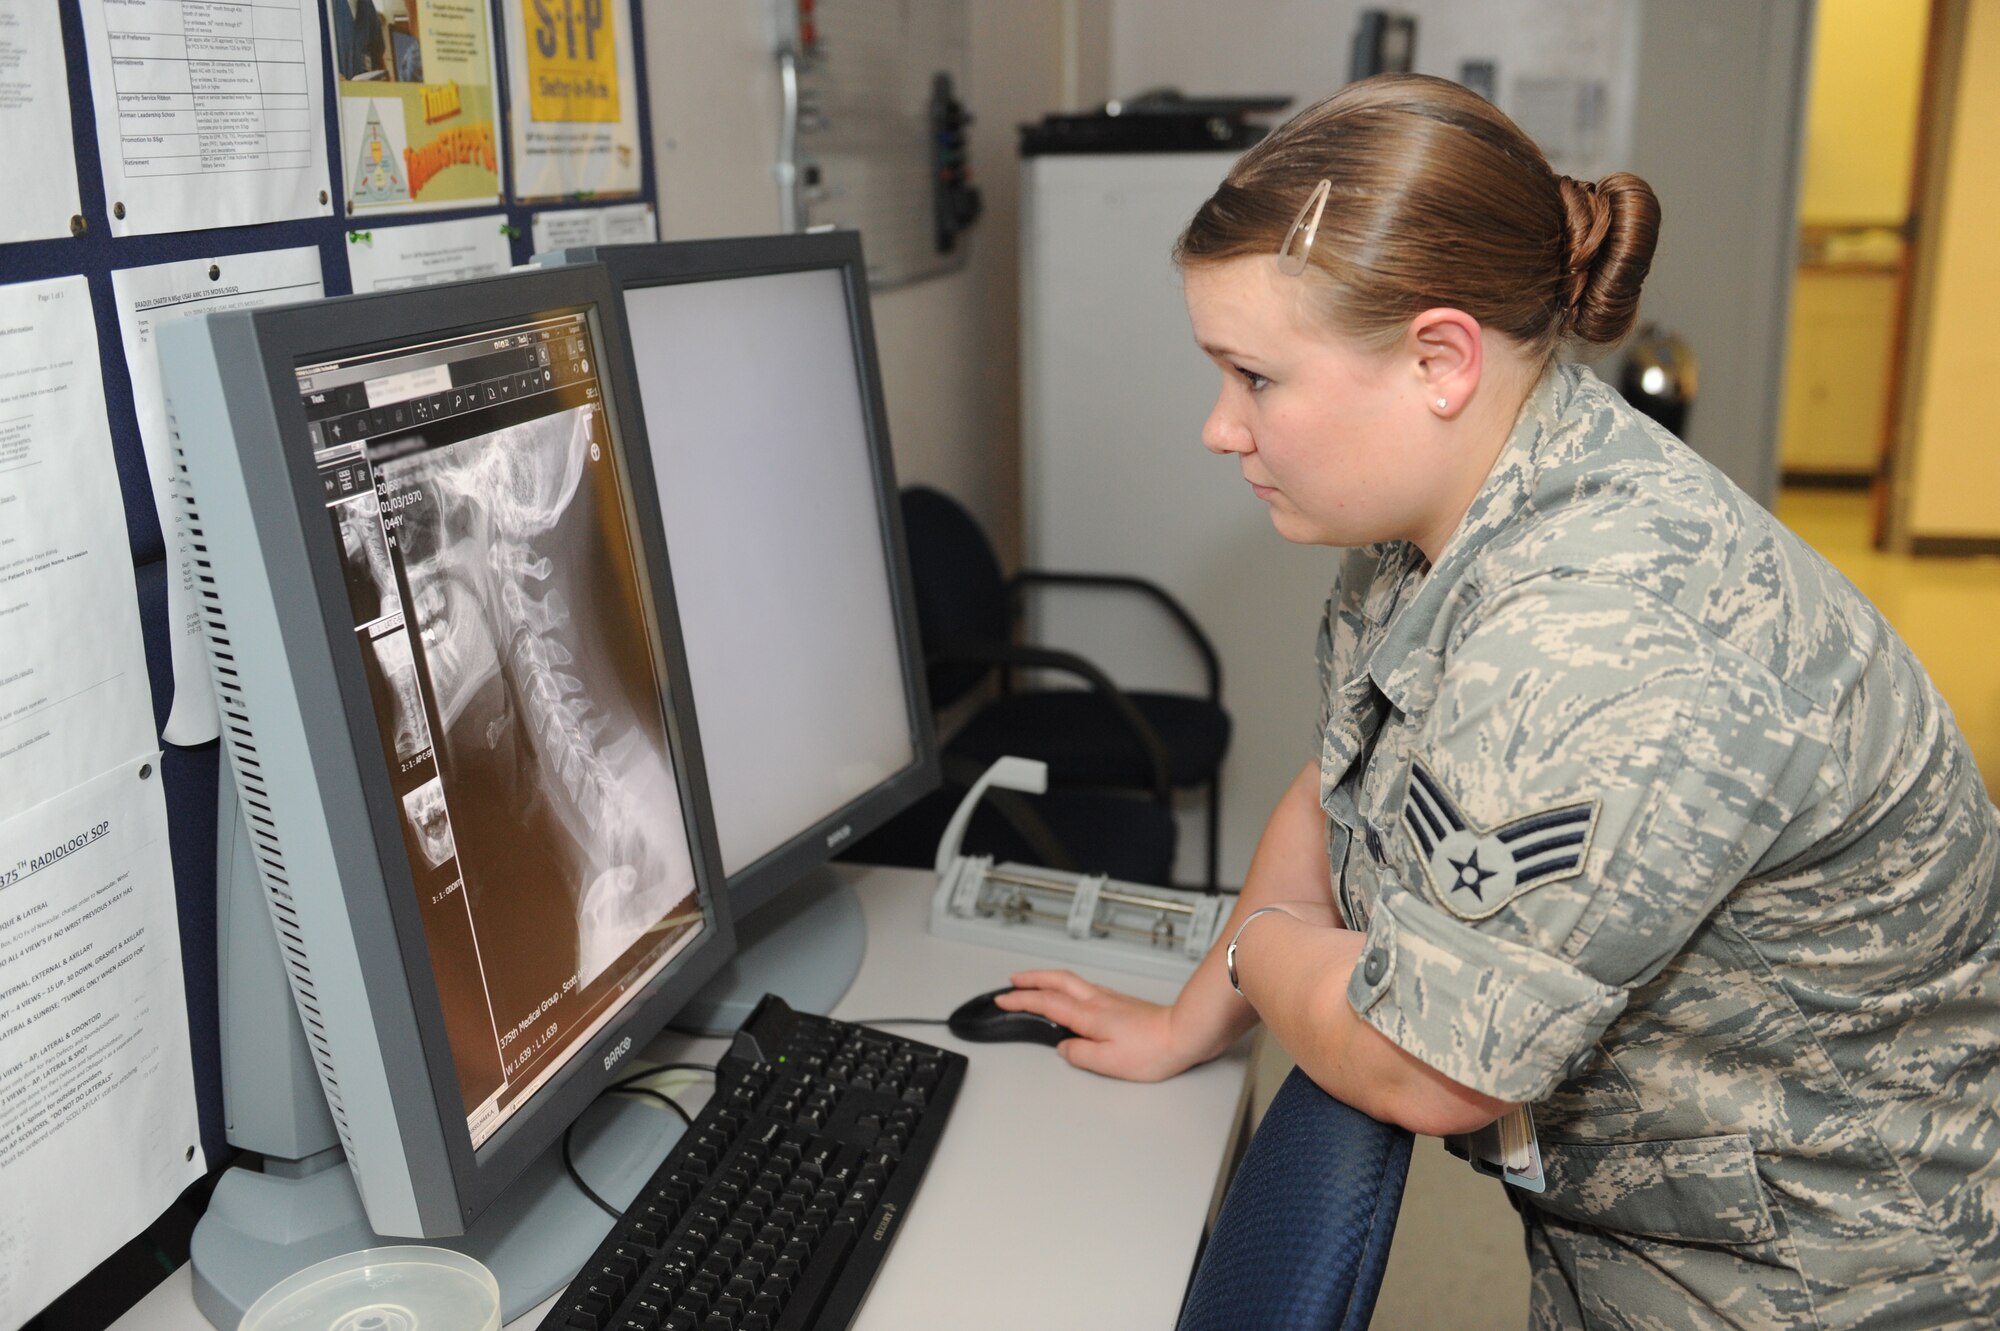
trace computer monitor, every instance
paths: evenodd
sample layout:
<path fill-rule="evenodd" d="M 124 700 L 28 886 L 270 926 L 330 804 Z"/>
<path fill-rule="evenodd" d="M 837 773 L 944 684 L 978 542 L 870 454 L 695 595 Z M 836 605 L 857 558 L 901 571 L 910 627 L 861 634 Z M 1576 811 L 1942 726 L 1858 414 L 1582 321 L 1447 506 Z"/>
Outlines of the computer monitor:
<path fill-rule="evenodd" d="M 306 1042 L 366 1224 L 330 1233 L 323 1200 L 283 1189 L 292 1174 L 329 1187 L 300 1112 L 276 1145 L 237 1130 L 281 1061 L 246 1068 L 230 1028 L 253 1023 L 274 997 L 222 960 L 232 1141 L 294 1162 L 221 1185 L 195 1250 L 197 1296 L 218 1324 L 287 1268 L 331 1252 L 266 1253 L 274 1207 L 301 1212 L 318 1232 L 308 1245 L 342 1252 L 373 1236 L 459 1237 L 496 1272 L 511 1316 L 566 1281 L 604 1228 L 583 1203 L 522 1196 L 524 1177 L 549 1181 L 552 1145 L 734 949 L 732 922 L 715 898 L 722 880 L 648 449 L 639 428 L 616 294 L 603 268 L 585 267 L 208 317 L 167 329 L 161 356 L 190 489 L 197 575 L 244 842 L 221 858 L 226 891 L 254 864 Z M 655 1110 L 650 1126 L 656 1160 L 677 1134 Z M 224 948 L 254 951 L 258 929 L 224 929 Z"/>
<path fill-rule="evenodd" d="M 712 1029 L 732 1029 L 766 990 L 804 1010 L 826 1012 L 854 978 L 864 940 L 855 898 L 821 869 L 840 849 L 938 786 L 938 762 L 869 309 L 866 270 L 857 233 L 837 232 L 605 247 L 541 256 L 539 263 L 603 262 L 619 286 L 663 514 L 731 905 L 738 922 L 739 954 L 680 1020 Z"/>

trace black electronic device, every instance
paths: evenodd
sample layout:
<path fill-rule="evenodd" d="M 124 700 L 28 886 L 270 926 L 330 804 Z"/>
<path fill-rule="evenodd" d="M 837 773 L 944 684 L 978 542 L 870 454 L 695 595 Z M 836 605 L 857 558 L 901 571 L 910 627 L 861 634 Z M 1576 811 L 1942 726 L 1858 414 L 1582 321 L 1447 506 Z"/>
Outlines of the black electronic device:
<path fill-rule="evenodd" d="M 641 1327 L 707 1331 L 836 1331 L 850 1325 L 900 1228 L 939 1141 L 968 1065 L 964 1056 L 857 1025 L 791 1011 L 779 998 L 767 997 L 754 1010 L 718 1067 L 716 1088 L 706 1106 L 540 1324 L 544 1331 L 610 1331 Z"/>
<path fill-rule="evenodd" d="M 994 1000 L 1011 989 L 999 989 L 975 997 L 965 1002 L 950 1015 L 947 1024 L 952 1034 L 967 1041 L 986 1043 L 1015 1042 L 1033 1042 L 1055 1047 L 1065 1040 L 1078 1037 L 1076 1032 L 1046 1016 L 1026 1011 L 1012 1011 L 999 1007 Z"/>
<path fill-rule="evenodd" d="M 1224 95 L 1189 97 L 1172 88 L 1157 88 L 1126 99 L 1109 101 L 1097 111 L 1079 114 L 1049 113 L 1038 122 L 1019 126 L 1021 156 L 1226 151 L 1241 152 L 1262 139 L 1270 131 L 1265 119 L 1291 105 L 1292 97 L 1285 95 Z"/>
<path fill-rule="evenodd" d="M 589 1247 L 588 1204 L 564 1179 L 552 1147 L 734 949 L 731 916 L 715 902 L 723 883 L 648 450 L 639 429 L 618 296 L 601 268 L 581 267 L 174 321 L 161 335 L 176 438 L 191 484 L 189 529 L 228 756 L 220 837 L 224 1061 L 231 1141 L 256 1155 L 225 1175 L 193 1240 L 196 1302 L 218 1326 L 233 1326 L 250 1300 L 297 1267 L 397 1235 L 458 1245 L 496 1269 L 509 1317 L 561 1285 Z M 657 1122 L 630 1137 L 635 1157 L 658 1158 Z"/>
<path fill-rule="evenodd" d="M 934 243 L 939 253 L 949 253 L 957 247 L 957 237 L 977 219 L 983 209 L 980 191 L 970 183 L 971 172 L 966 160 L 968 140 L 966 129 L 973 119 L 957 97 L 950 74 L 941 71 L 934 76 L 929 111 L 932 152 Z"/>

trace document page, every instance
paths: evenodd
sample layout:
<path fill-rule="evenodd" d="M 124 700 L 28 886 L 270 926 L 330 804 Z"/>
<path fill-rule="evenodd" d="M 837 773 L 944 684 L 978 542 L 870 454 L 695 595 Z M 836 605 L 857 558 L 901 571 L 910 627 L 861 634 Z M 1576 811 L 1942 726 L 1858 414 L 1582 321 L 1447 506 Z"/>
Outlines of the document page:
<path fill-rule="evenodd" d="M 537 254 L 584 246 L 655 242 L 658 238 L 655 212 L 651 204 L 635 203 L 608 207 L 535 212 L 531 220 L 533 250 Z"/>
<path fill-rule="evenodd" d="M 183 506 L 178 501 L 180 478 L 173 454 L 157 351 L 157 328 L 162 322 L 210 313 L 316 299 L 323 295 L 318 248 L 309 246 L 285 250 L 205 258 L 112 272 L 111 276 L 141 434 L 168 559 L 168 623 L 174 675 L 173 703 L 161 738 L 176 745 L 200 744 L 218 737 L 218 725 Z"/>
<path fill-rule="evenodd" d="M 113 235 L 124 236 L 254 224 L 333 214 L 322 110 L 321 24 L 315 0 L 261 0 L 254 4 L 216 0 L 81 0 L 100 158 Z"/>
<path fill-rule="evenodd" d="M 504 230 L 505 216 L 497 213 L 452 221 L 388 227 L 352 233 L 347 250 L 353 293 L 361 294 L 507 273 L 511 266 L 511 248 Z"/>
<path fill-rule="evenodd" d="M 85 277 L 77 276 L 0 287 L 0 645 L 0 822 L 157 746 L 131 557 L 107 420 L 90 295 Z"/>
<path fill-rule="evenodd" d="M 0 825 L 0 1330 L 13 1331 L 159 1216 L 207 1167 L 200 1145 L 159 756 L 151 751 Z"/>
<path fill-rule="evenodd" d="M 0 243 L 66 236 L 72 234 L 72 218 L 80 214 L 59 8 L 36 0 L 0 0 L 0 143 L 35 145 L 34 187 L 0 191 Z"/>

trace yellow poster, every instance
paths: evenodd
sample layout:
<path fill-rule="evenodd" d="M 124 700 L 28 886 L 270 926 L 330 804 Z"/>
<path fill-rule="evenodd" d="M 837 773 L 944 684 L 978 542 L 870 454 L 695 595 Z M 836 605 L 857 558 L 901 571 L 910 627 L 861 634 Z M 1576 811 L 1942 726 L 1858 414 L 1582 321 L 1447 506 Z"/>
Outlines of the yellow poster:
<path fill-rule="evenodd" d="M 633 52 L 639 40 L 631 0 L 502 0 L 506 31 L 515 198 L 526 202 L 638 193 L 643 179 Z"/>
<path fill-rule="evenodd" d="M 608 18 L 606 0 L 521 0 L 528 28 L 526 54 L 532 119 L 539 123 L 564 122 L 616 122 L 619 118 L 618 35 Z"/>
<path fill-rule="evenodd" d="M 345 209 L 350 215 L 463 207 L 498 202 L 501 192 L 495 45 L 486 0 L 327 0 L 336 67 Z"/>

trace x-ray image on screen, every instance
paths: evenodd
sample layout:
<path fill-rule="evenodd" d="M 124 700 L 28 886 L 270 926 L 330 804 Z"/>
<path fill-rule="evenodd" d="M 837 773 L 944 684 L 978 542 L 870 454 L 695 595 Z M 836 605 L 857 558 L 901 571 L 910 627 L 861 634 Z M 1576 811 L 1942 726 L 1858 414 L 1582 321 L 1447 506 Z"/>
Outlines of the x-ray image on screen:
<path fill-rule="evenodd" d="M 510 961 L 487 971 L 496 1012 L 531 1011 L 548 994 L 586 987 L 667 920 L 694 887 L 635 572 L 619 500 L 617 476 L 595 404 L 584 404 L 444 446 L 394 457 L 396 446 L 384 447 L 375 468 L 403 560 L 423 670 L 438 718 L 438 761 L 448 789 L 468 904 L 483 953 Z M 523 884 L 563 883 L 561 896 Z"/>
<path fill-rule="evenodd" d="M 385 697 L 378 710 L 389 722 L 389 745 L 398 761 L 406 770 L 431 745 L 428 724 L 424 714 L 414 658 L 407 630 L 397 629 L 373 638 L 372 647 L 381 676 Z"/>
<path fill-rule="evenodd" d="M 382 523 L 378 498 L 372 493 L 365 492 L 354 499 L 334 506 L 348 591 L 356 623 L 367 623 L 398 612 L 401 606 Z"/>
<path fill-rule="evenodd" d="M 419 849 L 428 868 L 436 869 L 452 857 L 455 848 L 442 785 L 438 779 L 434 778 L 407 793 L 402 800 L 404 814 L 412 842 Z"/>

